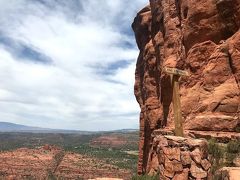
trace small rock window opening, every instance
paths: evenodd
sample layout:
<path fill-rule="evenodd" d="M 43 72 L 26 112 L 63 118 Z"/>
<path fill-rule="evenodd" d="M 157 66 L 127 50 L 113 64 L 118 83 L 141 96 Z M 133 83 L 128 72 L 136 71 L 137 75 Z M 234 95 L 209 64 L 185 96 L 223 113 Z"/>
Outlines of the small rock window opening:
<path fill-rule="evenodd" d="M 185 7 L 183 12 L 183 16 L 185 20 L 186 19 L 188 14 L 188 7 Z"/>

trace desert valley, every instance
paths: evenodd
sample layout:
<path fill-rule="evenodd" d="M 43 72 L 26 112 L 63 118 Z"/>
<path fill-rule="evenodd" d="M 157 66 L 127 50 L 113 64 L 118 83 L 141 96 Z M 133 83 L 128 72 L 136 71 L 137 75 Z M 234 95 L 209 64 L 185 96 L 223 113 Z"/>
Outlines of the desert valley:
<path fill-rule="evenodd" d="M 27 76 L 19 80 L 18 75 L 11 75 L 12 81 L 2 81 L 5 86 L 0 93 L 2 116 L 11 119 L 21 118 L 27 123 L 34 124 L 32 117 L 36 117 L 36 124 L 43 124 L 44 128 L 28 126 L 6 122 L 0 122 L 0 179 L 7 180 L 36 179 L 80 179 L 117 178 L 123 180 L 240 180 L 240 0 L 148 0 L 137 0 L 133 2 L 110 0 L 104 5 L 94 0 L 83 2 L 76 0 L 71 7 L 62 1 L 54 1 L 53 5 L 41 0 L 37 4 L 21 5 L 26 8 L 33 7 L 37 9 L 34 16 L 43 18 L 42 10 L 52 8 L 56 14 L 62 11 L 57 18 L 50 13 L 45 29 L 47 43 L 38 37 L 34 40 L 34 35 L 25 40 L 20 39 L 18 46 L 6 37 L 1 39 L 1 28 L 0 32 L 0 40 L 7 51 L 12 52 L 10 46 L 15 46 L 15 55 L 5 57 L 19 58 L 24 55 L 35 60 L 33 64 L 16 65 L 15 69 L 26 66 L 27 70 L 21 72 Z M 22 87 L 38 87 L 32 91 L 27 91 L 30 95 L 25 99 L 21 96 L 26 92 L 7 92 L 11 87 L 8 82 L 22 83 Z M 29 80 L 31 76 L 26 72 L 43 72 L 36 75 L 34 80 Z M 52 92 L 38 99 L 34 91 L 42 93 Z M 27 48 L 30 43 L 37 45 L 36 52 Z M 15 62 L 23 62 L 14 59 L 5 67 L 11 67 Z M 68 37 L 73 44 L 64 41 L 61 37 Z M 135 108 L 133 93 L 139 106 Z M 27 26 L 18 29 L 24 34 Z M 142 6 L 137 12 L 128 12 L 137 10 L 135 5 Z M 60 128 L 48 128 L 53 124 Z M 36 31 L 30 28 L 27 32 L 32 33 Z M 45 49 L 45 54 L 40 54 L 41 49 Z M 38 69 L 47 66 L 44 72 Z M 80 27 L 91 27 L 88 29 L 77 29 Z M 15 101 L 8 97 L 19 98 Z M 78 53 L 83 55 L 75 59 Z M 61 128 L 70 127 L 68 131 Z M 76 11 L 77 4 L 81 8 Z M 78 16 L 79 11 L 85 13 Z M 61 43 L 63 47 L 56 48 Z M 44 21 L 40 21 L 41 28 Z M 124 127 L 138 127 L 126 129 Z M 76 130 L 81 128 L 90 130 Z M 49 53 L 49 58 L 44 56 Z M 70 22 L 64 21 L 70 18 Z M 128 31 L 131 25 L 132 31 Z M 45 113 L 39 113 L 38 109 Z"/>

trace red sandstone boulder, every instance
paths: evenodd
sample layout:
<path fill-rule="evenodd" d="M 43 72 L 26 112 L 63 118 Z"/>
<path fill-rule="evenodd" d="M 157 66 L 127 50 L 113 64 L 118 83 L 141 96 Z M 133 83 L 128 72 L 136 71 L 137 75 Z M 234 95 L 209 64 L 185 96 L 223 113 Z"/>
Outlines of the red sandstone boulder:
<path fill-rule="evenodd" d="M 163 147 L 162 150 L 163 148 L 163 152 L 166 156 L 168 158 L 171 160 L 175 160 L 180 161 L 180 148 L 178 147 L 173 148 Z"/>
<path fill-rule="evenodd" d="M 183 169 L 183 171 L 179 173 L 176 173 L 173 178 L 172 180 L 188 180 L 189 169 L 187 168 L 185 169 Z"/>
<path fill-rule="evenodd" d="M 188 151 L 182 151 L 181 154 L 181 160 L 183 163 L 183 165 L 187 165 L 191 164 L 192 160 L 190 154 L 190 152 Z"/>
<path fill-rule="evenodd" d="M 208 177 L 207 176 L 207 172 L 202 169 L 202 167 L 198 166 L 197 166 L 195 162 L 192 162 L 190 170 L 192 176 L 196 178 L 196 179 L 200 179 Z"/>

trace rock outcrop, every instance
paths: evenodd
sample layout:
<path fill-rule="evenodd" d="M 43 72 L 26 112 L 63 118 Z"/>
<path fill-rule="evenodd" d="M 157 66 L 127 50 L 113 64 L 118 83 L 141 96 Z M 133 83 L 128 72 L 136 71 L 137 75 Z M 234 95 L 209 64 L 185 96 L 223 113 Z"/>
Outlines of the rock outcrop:
<path fill-rule="evenodd" d="M 141 109 L 140 118 L 140 134 L 139 155 L 138 172 L 141 174 L 147 171 L 149 150 L 150 151 L 153 139 L 151 135 L 154 130 L 161 128 L 173 128 L 172 93 L 172 89 L 169 75 L 162 72 L 163 67 L 175 67 L 189 72 L 191 76 L 182 78 L 180 82 L 180 90 L 184 128 L 189 131 L 228 132 L 234 133 L 239 132 L 240 128 L 240 18 L 240 0 L 150 0 L 150 4 L 141 10 L 137 15 L 132 25 L 135 35 L 137 44 L 140 51 L 136 67 L 135 95 Z"/>

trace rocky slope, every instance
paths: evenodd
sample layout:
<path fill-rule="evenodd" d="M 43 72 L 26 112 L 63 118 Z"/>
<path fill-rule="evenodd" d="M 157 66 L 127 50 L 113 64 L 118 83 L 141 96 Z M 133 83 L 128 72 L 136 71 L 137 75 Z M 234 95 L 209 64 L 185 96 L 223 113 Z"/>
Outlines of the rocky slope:
<path fill-rule="evenodd" d="M 146 171 L 148 164 L 148 156 L 152 141 L 151 135 L 155 129 L 166 128 L 172 129 L 173 125 L 172 98 L 172 89 L 169 76 L 161 70 L 165 67 L 174 67 L 189 71 L 190 77 L 183 77 L 180 82 L 180 91 L 183 117 L 185 130 L 199 132 L 204 131 L 207 135 L 211 136 L 212 132 L 230 132 L 239 137 L 240 123 L 240 33 L 239 29 L 240 25 L 240 0 L 150 0 L 150 4 L 141 10 L 137 15 L 132 25 L 135 35 L 137 44 L 140 51 L 136 67 L 135 95 L 141 109 L 140 118 L 140 136 L 138 172 L 140 174 Z"/>

